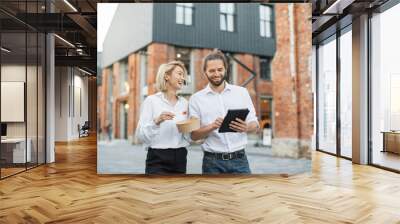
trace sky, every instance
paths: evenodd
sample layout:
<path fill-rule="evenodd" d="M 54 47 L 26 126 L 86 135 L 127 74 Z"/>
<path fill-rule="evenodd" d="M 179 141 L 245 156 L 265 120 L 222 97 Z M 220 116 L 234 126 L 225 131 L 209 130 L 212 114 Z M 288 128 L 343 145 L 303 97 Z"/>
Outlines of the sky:
<path fill-rule="evenodd" d="M 103 43 L 110 25 L 116 9 L 118 5 L 118 3 L 98 3 L 97 8 L 98 12 L 97 19 L 97 51 L 102 53 L 103 49 Z"/>

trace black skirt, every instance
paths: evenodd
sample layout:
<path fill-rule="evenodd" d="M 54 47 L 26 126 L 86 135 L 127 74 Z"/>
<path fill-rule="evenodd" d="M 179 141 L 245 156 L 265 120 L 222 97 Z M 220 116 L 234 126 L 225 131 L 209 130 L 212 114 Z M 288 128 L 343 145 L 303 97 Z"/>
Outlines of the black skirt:
<path fill-rule="evenodd" d="M 187 150 L 184 146 L 180 148 L 173 148 L 163 149 L 149 148 L 147 153 L 145 173 L 148 174 L 186 174 L 187 158 Z"/>

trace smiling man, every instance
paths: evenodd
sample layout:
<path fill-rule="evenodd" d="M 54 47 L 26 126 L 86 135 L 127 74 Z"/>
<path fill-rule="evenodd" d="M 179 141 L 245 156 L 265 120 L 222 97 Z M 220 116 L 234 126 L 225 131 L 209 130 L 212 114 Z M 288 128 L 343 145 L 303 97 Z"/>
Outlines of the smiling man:
<path fill-rule="evenodd" d="M 204 152 L 202 170 L 204 174 L 236 173 L 247 174 L 251 173 L 245 150 L 247 142 L 247 133 L 258 131 L 259 125 L 251 98 L 246 88 L 226 83 L 227 60 L 222 52 L 215 50 L 203 59 L 203 72 L 208 81 L 208 85 L 203 89 L 193 95 L 189 102 L 189 116 L 199 118 L 201 124 L 201 128 L 192 132 L 191 135 L 192 140 L 196 140 L 205 139 L 202 148 Z M 250 111 L 245 121 L 238 119 L 230 123 L 230 128 L 237 132 L 219 133 L 218 130 L 222 123 L 224 117 L 229 109 L 247 109 Z"/>

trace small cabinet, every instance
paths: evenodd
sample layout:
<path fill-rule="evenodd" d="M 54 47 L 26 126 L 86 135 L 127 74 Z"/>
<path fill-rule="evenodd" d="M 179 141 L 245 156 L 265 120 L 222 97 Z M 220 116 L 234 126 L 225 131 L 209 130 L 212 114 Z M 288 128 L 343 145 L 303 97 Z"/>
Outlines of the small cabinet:
<path fill-rule="evenodd" d="M 383 152 L 390 152 L 398 154 L 400 154 L 400 132 L 395 132 L 391 131 L 393 132 L 382 132 L 383 134 Z"/>

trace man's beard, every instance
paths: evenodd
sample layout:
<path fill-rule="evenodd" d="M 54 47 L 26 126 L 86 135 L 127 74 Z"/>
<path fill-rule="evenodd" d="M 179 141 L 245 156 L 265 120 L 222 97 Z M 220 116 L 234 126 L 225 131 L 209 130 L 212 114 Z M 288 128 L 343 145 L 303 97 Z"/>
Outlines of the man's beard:
<path fill-rule="evenodd" d="M 224 83 L 225 79 L 226 76 L 224 75 L 221 79 L 220 81 L 215 81 L 210 78 L 207 76 L 207 78 L 212 85 L 216 87 L 217 87 Z"/>

